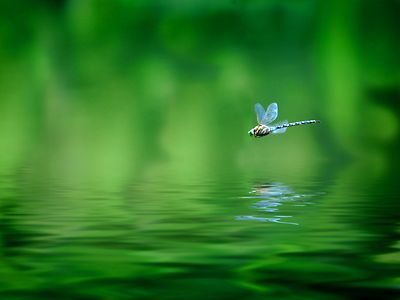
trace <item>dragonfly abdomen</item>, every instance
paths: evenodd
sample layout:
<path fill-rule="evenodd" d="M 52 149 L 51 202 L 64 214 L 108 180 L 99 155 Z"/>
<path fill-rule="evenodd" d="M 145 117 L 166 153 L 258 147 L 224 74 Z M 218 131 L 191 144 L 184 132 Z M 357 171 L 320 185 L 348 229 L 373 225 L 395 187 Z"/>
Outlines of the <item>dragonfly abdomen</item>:
<path fill-rule="evenodd" d="M 320 123 L 320 121 L 318 120 L 307 120 L 305 121 L 300 121 L 288 123 L 282 124 L 274 127 L 274 130 L 280 129 L 293 126 L 303 125 L 307 124 Z"/>

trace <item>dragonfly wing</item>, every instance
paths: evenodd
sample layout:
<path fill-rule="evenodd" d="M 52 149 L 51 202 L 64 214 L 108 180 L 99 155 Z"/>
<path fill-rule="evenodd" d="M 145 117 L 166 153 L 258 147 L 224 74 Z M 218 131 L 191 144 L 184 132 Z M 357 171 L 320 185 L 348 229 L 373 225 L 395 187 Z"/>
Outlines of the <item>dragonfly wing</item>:
<path fill-rule="evenodd" d="M 277 134 L 284 133 L 287 129 L 289 127 L 283 127 L 285 128 L 275 129 L 277 130 L 272 130 L 272 134 Z M 283 121 L 275 125 L 274 127 L 276 127 L 286 124 L 288 124 L 288 121 L 286 120 L 284 121 Z"/>
<path fill-rule="evenodd" d="M 278 114 L 278 107 L 277 103 L 272 103 L 268 106 L 267 110 L 260 123 L 266 125 L 272 122 L 277 118 Z"/>
<path fill-rule="evenodd" d="M 265 111 L 263 107 L 260 103 L 256 103 L 258 104 L 255 104 L 255 110 L 257 117 L 257 121 L 260 125 L 265 115 Z"/>

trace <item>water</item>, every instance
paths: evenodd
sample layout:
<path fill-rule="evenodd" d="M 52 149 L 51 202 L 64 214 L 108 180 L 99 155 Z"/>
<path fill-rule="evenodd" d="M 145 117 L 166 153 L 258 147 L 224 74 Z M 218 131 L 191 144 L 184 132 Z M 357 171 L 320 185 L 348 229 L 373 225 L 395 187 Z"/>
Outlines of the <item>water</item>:
<path fill-rule="evenodd" d="M 114 189 L 90 185 L 69 185 L 61 180 L 40 178 L 34 181 L 27 172 L 17 175 L 2 175 L 1 180 L 1 228 L 0 293 L 1 299 L 332 299 L 395 299 L 399 288 L 398 271 L 399 254 L 397 204 L 390 180 L 375 183 L 383 189 L 374 191 L 355 180 L 344 185 L 337 179 L 305 181 L 300 178 L 286 182 L 277 181 L 273 175 L 248 176 L 244 181 L 222 176 L 220 180 L 195 178 L 178 181 L 165 177 L 136 180 Z"/>

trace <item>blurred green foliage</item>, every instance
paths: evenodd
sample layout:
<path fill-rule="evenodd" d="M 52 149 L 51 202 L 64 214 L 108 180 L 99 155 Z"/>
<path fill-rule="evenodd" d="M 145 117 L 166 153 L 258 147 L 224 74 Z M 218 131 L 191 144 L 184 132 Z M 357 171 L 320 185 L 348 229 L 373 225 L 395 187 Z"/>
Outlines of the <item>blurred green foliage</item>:
<path fill-rule="evenodd" d="M 215 176 L 227 169 L 234 173 L 244 167 L 250 170 L 265 162 L 273 169 L 299 168 L 314 171 L 313 162 L 333 154 L 376 162 L 376 169 L 386 168 L 388 153 L 397 147 L 400 70 L 399 65 L 399 1 L 240 1 L 105 1 L 99 0 L 77 1 L 2 1 L 0 5 L 0 132 L 1 169 L 5 174 L 28 164 L 39 172 L 74 180 L 98 179 L 104 183 L 119 182 L 141 176 L 154 176 L 166 168 L 172 170 L 177 179 L 189 176 Z M 249 139 L 246 133 L 255 123 L 254 102 L 266 104 L 273 101 L 280 103 L 280 119 L 297 120 L 315 118 L 322 119 L 322 126 L 292 129 L 284 136 L 258 140 Z"/>

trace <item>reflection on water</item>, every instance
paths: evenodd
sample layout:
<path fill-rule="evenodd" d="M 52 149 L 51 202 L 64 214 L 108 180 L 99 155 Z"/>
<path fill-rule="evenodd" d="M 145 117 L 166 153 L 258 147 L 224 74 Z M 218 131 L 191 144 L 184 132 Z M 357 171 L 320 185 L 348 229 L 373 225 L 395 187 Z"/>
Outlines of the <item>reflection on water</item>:
<path fill-rule="evenodd" d="M 396 260 L 395 210 L 389 204 L 383 205 L 371 197 L 342 188 L 329 190 L 329 183 L 310 185 L 304 182 L 293 184 L 268 183 L 254 186 L 242 181 L 188 181 L 184 183 L 157 181 L 137 181 L 112 192 L 98 188 L 65 186 L 60 179 L 58 184 L 44 180 L 40 185 L 29 179 L 6 177 L 0 178 L 0 299 L 14 300 L 25 299 L 186 299 L 352 299 L 355 294 L 357 299 L 386 299 L 395 298 L 396 273 L 390 263 Z"/>
<path fill-rule="evenodd" d="M 237 216 L 235 220 L 250 220 L 264 222 L 269 222 L 293 225 L 299 225 L 299 223 L 287 221 L 285 221 L 293 217 L 292 215 L 283 215 L 280 213 L 286 206 L 297 207 L 303 207 L 312 203 L 311 198 L 316 195 L 306 194 L 297 194 L 288 187 L 280 183 L 268 183 L 266 184 L 262 184 L 256 185 L 254 189 L 250 192 L 251 196 L 245 196 L 240 198 L 247 199 L 253 199 L 257 201 L 251 207 L 255 209 L 257 215 Z"/>

